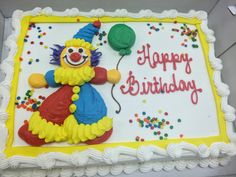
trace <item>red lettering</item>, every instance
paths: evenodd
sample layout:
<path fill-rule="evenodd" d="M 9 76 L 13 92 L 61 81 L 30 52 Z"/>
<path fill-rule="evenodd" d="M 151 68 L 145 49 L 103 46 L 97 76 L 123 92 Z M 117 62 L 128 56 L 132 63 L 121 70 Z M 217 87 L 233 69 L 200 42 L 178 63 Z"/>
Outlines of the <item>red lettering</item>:
<path fill-rule="evenodd" d="M 172 66 L 173 70 L 177 70 L 177 64 L 185 63 L 185 72 L 188 74 L 192 73 L 191 72 L 191 67 L 190 63 L 192 62 L 192 58 L 188 56 L 188 54 L 187 53 L 183 54 L 174 53 L 172 52 L 171 54 L 167 53 L 159 53 L 156 51 L 155 51 L 152 53 L 150 53 L 151 45 L 149 44 L 145 44 L 147 45 L 142 45 L 142 49 L 141 50 L 137 50 L 137 53 L 140 54 L 137 59 L 137 64 L 142 65 L 146 64 L 147 62 L 150 67 L 150 68 L 154 69 L 158 67 L 158 65 L 162 65 L 162 69 L 163 71 L 167 71 L 167 63 L 172 64 Z"/>
<path fill-rule="evenodd" d="M 181 78 L 178 82 L 176 79 L 175 74 L 172 74 L 172 79 L 170 83 L 163 82 L 162 76 L 157 79 L 158 78 L 154 77 L 153 77 L 151 81 L 147 80 L 147 82 L 145 77 L 143 82 L 139 82 L 135 77 L 132 72 L 131 70 L 128 77 L 126 81 L 126 84 L 121 85 L 120 88 L 122 94 L 129 94 L 133 96 L 135 96 L 139 94 L 142 95 L 166 93 L 167 94 L 174 93 L 179 91 L 184 92 L 188 91 L 191 92 L 190 99 L 193 104 L 197 104 L 199 99 L 198 98 L 198 94 L 202 92 L 202 88 L 197 88 L 196 84 L 194 80 L 188 81 L 182 80 Z"/>

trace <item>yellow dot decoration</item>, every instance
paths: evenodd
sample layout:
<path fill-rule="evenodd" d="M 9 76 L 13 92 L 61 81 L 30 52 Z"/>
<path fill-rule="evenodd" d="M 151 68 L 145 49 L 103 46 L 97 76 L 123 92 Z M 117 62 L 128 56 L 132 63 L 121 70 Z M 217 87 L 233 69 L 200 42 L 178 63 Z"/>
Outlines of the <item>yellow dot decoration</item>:
<path fill-rule="evenodd" d="M 69 107 L 70 112 L 73 113 L 76 111 L 76 105 L 75 104 L 71 104 Z"/>
<path fill-rule="evenodd" d="M 79 95 L 77 94 L 73 94 L 71 98 L 72 101 L 75 101 L 79 99 Z"/>
<path fill-rule="evenodd" d="M 80 92 L 80 87 L 78 86 L 74 86 L 72 91 L 74 91 L 72 92 L 76 94 Z"/>

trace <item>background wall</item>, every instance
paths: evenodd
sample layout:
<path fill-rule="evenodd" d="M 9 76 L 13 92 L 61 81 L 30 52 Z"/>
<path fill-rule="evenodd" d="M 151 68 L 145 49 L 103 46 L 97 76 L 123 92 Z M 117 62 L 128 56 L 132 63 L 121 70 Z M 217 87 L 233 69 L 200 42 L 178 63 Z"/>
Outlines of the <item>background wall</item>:
<path fill-rule="evenodd" d="M 1 12 L 0 10 L 0 55 L 1 57 L 2 49 L 2 45 L 3 41 L 2 43 L 3 39 L 4 27 L 4 20 L 5 22 L 4 17 Z"/>
<path fill-rule="evenodd" d="M 208 20 L 209 22 L 209 27 L 214 30 L 216 38 L 215 46 L 215 50 L 216 56 L 220 58 L 221 59 L 223 63 L 222 80 L 229 85 L 231 93 L 229 99 L 229 103 L 236 108 L 236 53 L 236 16 L 233 16 L 228 9 L 227 10 L 228 5 L 236 5 L 236 0 L 220 0 L 212 10 L 209 14 Z"/>
<path fill-rule="evenodd" d="M 176 9 L 183 12 L 187 12 L 191 9 L 200 10 L 204 10 L 208 12 L 213 8 L 217 0 L 63 0 L 65 1 L 59 0 L 0 0 L 0 7 L 5 17 L 10 17 L 15 9 L 29 10 L 35 7 L 46 7 L 50 6 L 55 10 L 64 10 L 67 8 L 71 8 L 76 7 L 84 11 L 88 11 L 95 8 L 102 8 L 108 11 L 112 11 L 116 9 L 124 8 L 132 12 L 136 12 L 142 9 L 150 9 L 156 12 L 161 12 L 167 9 Z"/>

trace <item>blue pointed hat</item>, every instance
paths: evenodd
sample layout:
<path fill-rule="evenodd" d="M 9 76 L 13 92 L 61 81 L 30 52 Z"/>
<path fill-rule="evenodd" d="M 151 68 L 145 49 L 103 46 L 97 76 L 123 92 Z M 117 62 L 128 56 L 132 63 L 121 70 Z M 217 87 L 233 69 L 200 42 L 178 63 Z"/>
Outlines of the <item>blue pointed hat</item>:
<path fill-rule="evenodd" d="M 95 34 L 98 33 L 99 30 L 101 25 L 100 21 L 96 21 L 92 23 L 90 23 L 88 24 L 79 30 L 79 31 L 72 37 L 77 39 L 80 38 L 78 39 L 83 39 L 87 42 L 92 43 L 92 40 Z"/>

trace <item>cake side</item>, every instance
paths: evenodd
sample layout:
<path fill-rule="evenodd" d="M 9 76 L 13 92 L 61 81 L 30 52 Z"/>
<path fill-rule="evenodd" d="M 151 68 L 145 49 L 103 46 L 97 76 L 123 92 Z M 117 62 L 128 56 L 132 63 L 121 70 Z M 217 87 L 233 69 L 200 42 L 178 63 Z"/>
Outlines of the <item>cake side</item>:
<path fill-rule="evenodd" d="M 189 14 L 182 14 L 173 10 L 164 12 L 160 14 L 153 13 L 149 10 L 145 11 L 141 11 L 137 14 L 128 13 L 126 10 L 118 10 L 115 12 L 105 12 L 100 9 L 92 11 L 88 13 L 80 12 L 76 9 L 67 10 L 64 12 L 55 12 L 48 8 L 42 9 L 36 8 L 35 10 L 27 12 L 16 11 L 13 16 L 13 20 L 14 34 L 9 37 L 6 43 L 10 50 L 9 57 L 3 61 L 1 65 L 2 69 L 6 74 L 6 78 L 1 84 L 1 92 L 3 96 L 1 107 L 1 121 L 2 119 L 1 132 L 7 140 L 7 130 L 5 123 L 8 115 L 5 111 L 9 100 L 9 88 L 11 87 L 11 83 L 13 71 L 13 59 L 18 48 L 16 42 L 20 32 L 20 22 L 23 16 L 31 15 L 36 16 L 40 14 L 62 16 L 90 16 L 94 17 L 103 16 L 110 16 L 121 17 L 125 16 L 137 18 L 147 17 L 170 18 L 182 17 L 191 18 L 196 17 L 202 21 L 201 28 L 206 35 L 209 46 L 209 57 L 211 64 L 211 66 L 214 70 L 214 80 L 218 93 L 222 98 L 222 109 L 225 115 L 227 127 L 228 136 L 230 139 L 231 143 L 229 144 L 222 142 L 217 142 L 208 147 L 204 145 L 197 146 L 192 144 L 183 142 L 181 143 L 172 143 L 168 145 L 167 149 L 163 149 L 152 145 L 147 146 L 143 146 L 137 149 L 134 149 L 126 147 L 118 147 L 105 149 L 104 153 L 93 149 L 89 149 L 79 153 L 74 153 L 70 155 L 54 152 L 46 154 L 43 154 L 37 157 L 14 157 L 6 158 L 4 153 L 2 153 L 2 159 L 1 168 L 4 169 L 10 167 L 18 167 L 31 165 L 43 168 L 53 168 L 56 164 L 57 161 L 62 161 L 70 165 L 72 164 L 77 166 L 86 165 L 91 157 L 93 162 L 103 162 L 106 164 L 115 164 L 122 161 L 135 159 L 141 161 L 148 161 L 152 159 L 157 159 L 161 157 L 170 157 L 174 159 L 182 157 L 187 155 L 193 157 L 199 156 L 203 158 L 211 157 L 215 158 L 224 155 L 228 155 L 230 156 L 235 154 L 234 140 L 235 135 L 232 129 L 232 122 L 235 118 L 234 109 L 228 105 L 227 100 L 229 93 L 228 87 L 220 81 L 220 71 L 222 67 L 220 60 L 215 58 L 213 44 L 215 40 L 212 31 L 207 28 L 206 13 L 200 12 L 190 11 Z M 5 150 L 5 142 L 1 142 L 1 150 Z M 52 163 L 44 163 L 49 160 Z M 219 161 L 215 160 L 217 165 Z M 194 162 L 199 164 L 199 161 Z"/>

